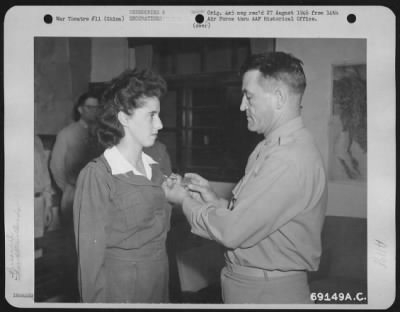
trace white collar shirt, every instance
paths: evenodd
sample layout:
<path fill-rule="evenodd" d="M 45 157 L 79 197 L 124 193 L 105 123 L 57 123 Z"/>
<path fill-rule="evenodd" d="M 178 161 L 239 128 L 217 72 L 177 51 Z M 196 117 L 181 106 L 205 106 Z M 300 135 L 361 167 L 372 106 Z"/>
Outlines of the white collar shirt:
<path fill-rule="evenodd" d="M 183 201 L 183 211 L 190 223 L 192 233 L 218 242 L 227 247 L 225 257 L 227 262 L 243 266 L 268 270 L 290 271 L 295 270 L 317 270 L 321 253 L 321 232 L 326 209 L 327 191 L 326 177 L 322 159 L 309 132 L 305 129 L 301 118 L 296 118 L 268 135 L 256 148 L 249 158 L 244 177 L 239 182 L 233 190 L 233 197 L 229 203 L 223 199 L 205 204 L 188 197 Z"/>
<path fill-rule="evenodd" d="M 121 153 L 116 146 L 112 146 L 114 147 L 109 148 L 104 152 L 104 156 L 110 166 L 112 175 L 123 174 L 132 171 L 136 175 L 144 175 L 142 173 L 129 163 L 126 159 Z M 142 151 L 141 155 L 145 171 L 145 175 L 150 181 L 152 177 L 152 172 L 151 165 L 157 163 L 155 160 L 143 152 Z"/>

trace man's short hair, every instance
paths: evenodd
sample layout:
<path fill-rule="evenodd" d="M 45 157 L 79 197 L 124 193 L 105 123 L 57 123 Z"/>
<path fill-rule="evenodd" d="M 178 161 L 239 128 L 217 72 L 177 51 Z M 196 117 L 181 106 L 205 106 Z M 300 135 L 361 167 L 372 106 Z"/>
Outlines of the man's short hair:
<path fill-rule="evenodd" d="M 303 62 L 290 54 L 282 52 L 268 52 L 270 53 L 255 54 L 250 56 L 241 68 L 241 75 L 243 76 L 247 71 L 254 70 L 259 70 L 265 78 L 272 78 L 278 81 L 281 81 L 291 88 L 292 92 L 302 95 L 304 92 L 306 85 L 306 78 L 302 66 Z"/>

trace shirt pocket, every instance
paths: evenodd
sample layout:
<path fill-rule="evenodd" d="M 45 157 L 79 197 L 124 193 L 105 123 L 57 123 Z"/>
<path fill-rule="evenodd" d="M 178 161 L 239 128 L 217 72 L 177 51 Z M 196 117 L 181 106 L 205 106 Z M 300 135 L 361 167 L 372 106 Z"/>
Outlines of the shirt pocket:
<path fill-rule="evenodd" d="M 139 190 L 131 191 L 133 190 L 120 193 L 116 195 L 115 200 L 117 202 L 123 217 L 129 227 L 137 227 L 142 228 L 147 226 L 154 218 L 154 208 L 151 204 Z"/>

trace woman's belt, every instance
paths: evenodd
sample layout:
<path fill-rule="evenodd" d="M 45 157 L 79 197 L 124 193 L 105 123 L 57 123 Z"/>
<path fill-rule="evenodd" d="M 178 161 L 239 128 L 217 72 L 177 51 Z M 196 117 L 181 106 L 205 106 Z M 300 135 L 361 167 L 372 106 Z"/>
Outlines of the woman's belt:
<path fill-rule="evenodd" d="M 136 249 L 125 249 L 114 247 L 110 248 L 106 248 L 105 255 L 107 257 L 121 260 L 138 261 L 146 260 L 150 260 L 155 259 L 153 260 L 161 259 L 167 256 L 165 244 L 154 244 Z"/>

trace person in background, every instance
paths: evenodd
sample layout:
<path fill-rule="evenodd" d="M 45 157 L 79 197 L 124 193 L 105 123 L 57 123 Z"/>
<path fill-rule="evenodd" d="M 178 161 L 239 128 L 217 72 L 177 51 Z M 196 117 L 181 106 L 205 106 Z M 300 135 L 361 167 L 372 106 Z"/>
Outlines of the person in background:
<path fill-rule="evenodd" d="M 74 122 L 70 124 L 58 133 L 51 155 L 50 164 L 51 172 L 56 183 L 62 192 L 61 205 L 61 216 L 64 225 L 69 226 L 72 224 L 72 209 L 76 180 L 81 169 L 92 159 L 100 155 L 103 149 L 95 142 L 92 132 L 98 106 L 98 97 L 90 93 L 84 93 L 79 98 L 74 108 Z"/>
<path fill-rule="evenodd" d="M 61 130 L 57 135 L 55 143 L 51 153 L 50 164 L 50 169 L 57 186 L 61 189 L 60 218 L 65 255 L 63 268 L 64 280 L 63 286 L 68 294 L 68 301 L 77 301 L 79 297 L 77 277 L 77 255 L 75 247 L 75 241 L 73 225 L 73 202 L 77 177 L 81 169 L 92 159 L 100 155 L 103 149 L 97 143 L 93 134 L 97 110 L 99 103 L 98 97 L 94 94 L 90 93 L 84 93 L 79 97 L 74 109 L 73 114 L 74 122 Z"/>
<path fill-rule="evenodd" d="M 106 149 L 102 155 L 89 163 L 81 172 L 78 179 L 74 201 L 74 225 L 79 264 L 78 277 L 81 302 L 158 303 L 169 301 L 169 270 L 166 249 L 166 239 L 170 224 L 171 208 L 160 185 L 165 178 L 159 164 L 142 150 L 152 146 L 156 140 L 158 131 L 162 129 L 162 123 L 159 117 L 160 109 L 160 98 L 166 91 L 166 83 L 162 77 L 150 71 L 127 70 L 110 82 L 103 94 L 99 109 L 97 133 L 99 140 Z"/>
<path fill-rule="evenodd" d="M 34 137 L 34 205 L 35 227 L 35 237 L 41 237 L 46 229 L 50 224 L 53 218 L 52 211 L 53 202 L 52 199 L 54 192 L 51 184 L 51 180 L 48 165 L 48 159 L 41 140 L 36 134 Z"/>
<path fill-rule="evenodd" d="M 326 211 L 327 193 L 326 175 L 321 157 L 310 134 L 305 128 L 300 114 L 302 97 L 306 86 L 306 80 L 301 61 L 289 54 L 282 52 L 273 52 L 252 56 L 244 65 L 242 73 L 242 88 L 243 96 L 240 109 L 246 113 L 249 130 L 262 134 L 266 137 L 256 147 L 249 157 L 244 176 L 233 189 L 233 198 L 229 201 L 218 197 L 207 180 L 196 174 L 186 173 L 184 178 L 192 180 L 187 186 L 189 192 L 181 185 L 182 179 L 176 175 L 177 181 L 168 178 L 163 185 L 165 191 L 170 202 L 181 205 L 194 234 L 217 241 L 226 247 L 226 264 L 221 273 L 222 296 L 225 303 L 312 303 L 306 272 L 318 270 L 321 253 L 321 232 Z"/>

